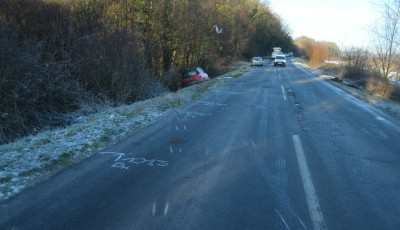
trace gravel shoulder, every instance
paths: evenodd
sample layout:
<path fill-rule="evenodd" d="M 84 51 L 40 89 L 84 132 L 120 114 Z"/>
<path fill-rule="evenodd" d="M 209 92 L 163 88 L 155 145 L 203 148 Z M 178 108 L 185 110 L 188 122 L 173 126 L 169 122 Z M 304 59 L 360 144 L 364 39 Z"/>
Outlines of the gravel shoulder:
<path fill-rule="evenodd" d="M 28 136 L 11 143 L 0 146 L 0 202 L 7 199 L 36 184 L 48 178 L 67 167 L 84 159 L 93 156 L 100 151 L 126 137 L 150 125 L 174 111 L 197 99 L 202 95 L 212 91 L 251 70 L 250 64 L 246 62 L 235 62 L 232 67 L 234 70 L 201 84 L 182 89 L 176 92 L 165 94 L 159 97 L 115 108 L 111 108 L 100 113 L 78 118 L 75 123 L 65 128 L 42 132 L 33 136 Z"/>

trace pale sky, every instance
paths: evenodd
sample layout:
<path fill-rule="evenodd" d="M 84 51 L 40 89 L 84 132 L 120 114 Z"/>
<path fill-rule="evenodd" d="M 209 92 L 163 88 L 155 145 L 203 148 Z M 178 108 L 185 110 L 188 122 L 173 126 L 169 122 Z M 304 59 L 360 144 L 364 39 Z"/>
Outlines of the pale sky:
<path fill-rule="evenodd" d="M 373 26 L 374 22 L 378 18 L 379 14 L 373 0 L 267 0 L 273 11 L 280 15 L 284 22 L 288 25 L 292 32 L 292 37 L 295 38 L 303 35 L 314 39 L 318 41 L 328 41 L 335 42 L 341 48 L 353 46 L 364 48 L 370 45 L 369 40 L 370 39 L 369 30 Z"/>

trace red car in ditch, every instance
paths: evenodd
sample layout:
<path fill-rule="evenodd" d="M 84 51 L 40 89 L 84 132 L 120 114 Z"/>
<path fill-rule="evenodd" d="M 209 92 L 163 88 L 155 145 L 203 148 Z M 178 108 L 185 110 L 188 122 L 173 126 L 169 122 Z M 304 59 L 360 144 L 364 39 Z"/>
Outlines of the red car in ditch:
<path fill-rule="evenodd" d="M 186 87 L 191 85 L 201 83 L 210 80 L 209 76 L 208 75 L 202 68 L 198 67 L 196 67 L 185 72 L 182 76 L 182 87 Z"/>

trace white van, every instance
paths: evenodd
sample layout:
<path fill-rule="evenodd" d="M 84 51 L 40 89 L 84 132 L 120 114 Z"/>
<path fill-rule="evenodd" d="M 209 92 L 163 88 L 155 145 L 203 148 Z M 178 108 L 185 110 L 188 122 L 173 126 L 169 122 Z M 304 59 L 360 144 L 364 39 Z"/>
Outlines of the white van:
<path fill-rule="evenodd" d="M 275 59 L 277 55 L 282 55 L 283 54 L 281 48 L 279 47 L 274 47 L 273 50 L 271 57 L 273 59 Z"/>

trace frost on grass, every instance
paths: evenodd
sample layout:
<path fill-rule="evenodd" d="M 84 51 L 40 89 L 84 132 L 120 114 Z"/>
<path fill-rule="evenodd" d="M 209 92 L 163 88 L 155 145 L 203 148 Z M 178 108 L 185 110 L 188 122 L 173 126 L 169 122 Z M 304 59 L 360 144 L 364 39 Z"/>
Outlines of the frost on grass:
<path fill-rule="evenodd" d="M 29 136 L 5 145 L 0 145 L 0 201 L 8 198 L 18 193 L 25 188 L 31 186 L 37 181 L 55 171 L 63 167 L 84 157 L 89 156 L 133 132 L 149 125 L 170 112 L 196 99 L 205 92 L 215 89 L 218 86 L 225 84 L 230 79 L 218 80 L 216 79 L 199 85 L 195 85 L 181 90 L 175 93 L 168 93 L 158 97 L 144 101 L 107 110 L 103 112 L 84 117 L 79 118 L 77 122 L 69 127 L 43 132 L 33 136 Z M 242 68 L 224 75 L 230 77 L 232 76 L 237 77 L 247 72 L 251 68 Z"/>

